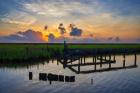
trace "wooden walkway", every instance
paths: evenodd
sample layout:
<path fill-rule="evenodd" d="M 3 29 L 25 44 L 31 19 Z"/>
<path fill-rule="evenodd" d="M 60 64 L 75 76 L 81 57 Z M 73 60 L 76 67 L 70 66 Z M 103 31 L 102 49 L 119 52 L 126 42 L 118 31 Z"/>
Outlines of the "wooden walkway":
<path fill-rule="evenodd" d="M 67 44 L 66 43 L 65 41 L 64 44 L 64 48 L 63 55 L 62 55 L 56 59 L 58 60 L 57 61 L 61 63 L 65 69 L 66 67 L 68 68 L 72 71 L 78 74 L 81 73 L 88 73 L 99 72 L 110 71 L 114 70 L 125 69 L 136 68 L 137 66 L 136 62 L 137 60 L 137 52 L 139 53 L 140 50 L 134 49 L 95 49 L 91 50 L 85 49 L 69 49 Z M 123 56 L 123 60 L 124 59 L 122 63 L 122 67 L 112 67 L 112 64 L 116 64 L 116 60 L 115 57 L 117 53 L 118 55 L 118 53 Z M 131 66 L 126 66 L 125 58 L 126 54 L 131 54 L 133 53 L 134 55 L 134 64 L 130 65 Z M 93 66 L 92 65 L 94 66 L 94 70 L 81 71 L 81 69 L 79 69 L 83 66 L 91 66 L 89 65 Z M 88 56 L 92 57 L 92 62 L 86 62 L 86 57 L 88 57 Z M 103 65 L 108 65 L 108 68 L 102 68 Z M 100 69 L 97 69 L 97 66 L 100 65 Z M 77 67 L 77 69 L 74 68 Z"/>

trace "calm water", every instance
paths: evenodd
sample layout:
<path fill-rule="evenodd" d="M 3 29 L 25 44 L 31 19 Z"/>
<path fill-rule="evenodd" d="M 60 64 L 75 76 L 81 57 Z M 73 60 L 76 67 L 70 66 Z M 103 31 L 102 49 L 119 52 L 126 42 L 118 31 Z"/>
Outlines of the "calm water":
<path fill-rule="evenodd" d="M 109 71 L 92 73 L 84 74 L 77 74 L 68 68 L 63 69 L 63 67 L 59 62 L 59 66 L 55 60 L 53 61 L 55 62 L 50 61 L 49 63 L 45 62 L 38 64 L 30 66 L 22 66 L 18 67 L 8 66 L 1 66 L 0 69 L 0 93 L 140 93 L 140 55 L 137 55 L 137 63 L 138 67 L 137 68 L 127 69 L 122 69 L 115 71 Z M 75 82 L 66 82 L 52 81 L 52 84 L 49 83 L 49 81 L 40 81 L 39 78 L 39 73 L 50 73 L 59 75 L 74 76 L 75 76 Z M 116 67 L 122 66 L 123 62 L 123 57 L 121 56 L 116 56 L 116 63 L 112 64 L 112 67 Z M 135 64 L 134 63 L 134 55 L 130 55 L 126 56 L 126 66 Z M 92 65 L 88 66 L 81 67 L 81 71 L 89 70 L 93 70 L 95 66 Z M 29 81 L 29 72 L 33 72 L 33 79 Z M 87 63 L 88 62 L 92 62 L 92 59 L 93 58 L 90 57 L 86 58 Z M 104 68 L 108 67 L 108 64 L 102 66 L 102 68 Z M 96 69 L 100 69 L 100 65 L 96 67 L 98 68 Z M 72 68 L 77 69 L 77 66 Z"/>

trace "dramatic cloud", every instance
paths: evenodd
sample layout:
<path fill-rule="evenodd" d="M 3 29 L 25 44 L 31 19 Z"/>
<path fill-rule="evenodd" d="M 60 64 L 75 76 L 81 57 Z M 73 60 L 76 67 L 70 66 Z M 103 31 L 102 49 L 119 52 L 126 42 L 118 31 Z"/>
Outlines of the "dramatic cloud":
<path fill-rule="evenodd" d="M 74 26 L 76 25 L 70 24 L 71 32 L 70 31 L 70 36 L 81 36 L 82 32 L 82 30 L 76 27 Z"/>
<path fill-rule="evenodd" d="M 55 38 L 54 34 L 50 33 L 48 36 L 48 41 L 50 42 L 54 40 L 55 40 Z"/>
<path fill-rule="evenodd" d="M 24 32 L 18 32 L 14 34 L 8 36 L 4 36 L 0 37 L 0 41 L 1 43 L 4 42 L 8 42 L 17 43 L 15 42 L 20 43 L 38 43 L 45 42 L 45 40 L 43 40 L 43 36 L 41 32 L 31 30 L 30 28 L 29 30 L 28 30 Z"/>
<path fill-rule="evenodd" d="M 84 41 L 83 38 L 95 38 L 99 40 L 100 41 L 105 42 L 120 42 L 124 40 L 129 40 L 127 41 L 133 42 L 133 40 L 135 40 L 140 37 L 140 11 L 140 1 L 138 0 L 1 0 L 0 7 L 0 36 L 5 35 L 9 35 L 7 37 L 12 37 L 17 38 L 19 42 L 20 38 L 24 39 L 25 37 L 24 35 L 16 33 L 16 34 L 11 35 L 8 34 L 15 33 L 16 30 L 17 31 L 23 31 L 30 28 L 36 31 L 36 30 L 41 32 L 42 30 L 43 35 L 48 35 L 49 33 L 53 33 L 55 37 L 56 36 L 54 40 L 59 39 L 61 42 L 62 37 L 69 38 L 69 39 L 74 38 Z M 66 27 L 66 25 L 73 22 L 79 26 L 77 27 L 72 27 L 71 30 Z M 58 28 L 58 25 L 61 21 L 65 24 L 60 24 Z M 3 38 L 5 41 L 5 37 L 1 38 L 1 42 Z M 49 25 L 49 29 L 45 24 Z M 9 39 L 10 41 L 15 39 Z M 107 38 L 109 37 L 114 37 L 112 38 Z M 53 37 L 52 35 L 49 36 Z M 117 34 L 118 38 L 116 36 Z M 86 39 L 85 42 L 87 42 Z M 59 33 L 58 31 L 59 28 Z M 64 32 L 67 31 L 66 33 Z M 16 39 L 14 40 L 17 41 Z M 96 41 L 95 39 L 94 42 Z"/>
<path fill-rule="evenodd" d="M 60 34 L 63 35 L 66 31 L 65 26 L 64 28 L 63 23 L 60 23 L 58 29 L 60 30 Z"/>

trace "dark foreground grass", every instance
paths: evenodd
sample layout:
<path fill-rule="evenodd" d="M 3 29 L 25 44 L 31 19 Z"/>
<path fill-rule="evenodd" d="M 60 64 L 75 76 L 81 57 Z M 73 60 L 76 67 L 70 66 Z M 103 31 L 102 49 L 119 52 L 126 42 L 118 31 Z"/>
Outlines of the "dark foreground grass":
<path fill-rule="evenodd" d="M 21 60 L 38 59 L 45 58 L 49 59 L 55 57 L 53 56 L 62 54 L 64 46 L 62 45 L 64 44 L 0 44 L 0 59 L 1 61 L 6 60 L 10 61 L 13 60 Z M 86 49 L 107 48 L 116 49 L 121 48 L 119 49 L 124 48 L 130 48 L 135 49 L 139 48 L 140 50 L 140 44 L 68 44 L 68 47 L 74 49 Z"/>
<path fill-rule="evenodd" d="M 54 45 L 56 46 L 50 45 L 46 45 L 36 44 L 38 45 L 34 44 L 0 44 L 0 59 L 3 60 L 25 60 L 32 59 L 47 58 L 51 58 L 54 54 L 56 51 L 60 53 L 61 53 L 62 49 L 63 49 L 62 46 L 60 46 Z"/>

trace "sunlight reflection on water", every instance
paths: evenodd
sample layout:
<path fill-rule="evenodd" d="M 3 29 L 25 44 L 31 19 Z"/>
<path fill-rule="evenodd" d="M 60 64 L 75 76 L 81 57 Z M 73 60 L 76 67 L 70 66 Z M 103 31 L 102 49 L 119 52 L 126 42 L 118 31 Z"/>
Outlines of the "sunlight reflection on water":
<path fill-rule="evenodd" d="M 101 72 L 85 74 L 77 74 L 69 69 L 67 68 L 63 69 L 63 67 L 59 62 L 59 65 L 58 66 L 56 61 L 42 64 L 34 65 L 28 67 L 18 67 L 14 68 L 6 67 L 1 67 L 0 70 L 0 93 L 11 93 L 11 91 L 14 93 L 62 93 L 110 93 L 140 93 L 140 66 L 140 55 L 137 55 L 137 63 L 138 67 L 137 68 L 129 69 L 121 69 L 123 70 Z M 50 86 L 49 81 L 39 81 L 38 76 L 39 78 L 39 73 L 51 73 L 59 75 L 71 76 L 75 76 L 75 82 L 65 82 L 53 81 L 51 85 Z M 116 56 L 116 62 L 118 63 L 112 64 L 112 67 L 118 66 L 122 66 L 123 57 L 121 56 Z M 134 55 L 129 55 L 127 56 L 126 57 L 126 66 L 134 63 Z M 81 70 L 85 70 L 94 69 L 94 66 L 93 65 L 89 66 L 81 67 Z M 33 73 L 33 80 L 29 80 L 28 73 L 31 72 Z M 87 62 L 91 62 L 93 58 L 89 57 L 85 59 Z M 104 68 L 108 67 L 108 63 L 107 65 L 103 65 L 103 69 Z M 93 84 L 91 84 L 91 79 L 93 79 Z M 97 66 L 97 69 L 101 67 L 99 66 Z"/>

